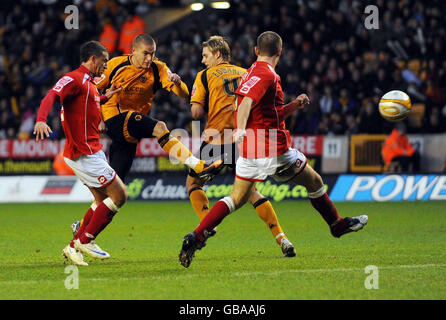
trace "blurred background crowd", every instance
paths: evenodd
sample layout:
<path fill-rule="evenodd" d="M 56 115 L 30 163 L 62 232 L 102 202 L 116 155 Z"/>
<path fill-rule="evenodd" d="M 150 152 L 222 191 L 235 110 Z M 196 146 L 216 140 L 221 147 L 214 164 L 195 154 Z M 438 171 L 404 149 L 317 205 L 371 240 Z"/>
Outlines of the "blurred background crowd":
<path fill-rule="evenodd" d="M 277 69 L 288 102 L 301 93 L 308 93 L 312 102 L 307 108 L 294 114 L 287 121 L 291 134 L 325 134 L 389 133 L 394 125 L 378 116 L 378 100 L 385 92 L 396 89 L 407 92 L 417 107 L 418 121 L 407 122 L 408 133 L 435 133 L 446 132 L 445 118 L 446 66 L 446 26 L 441 22 L 446 11 L 446 1 L 396 0 L 368 1 L 367 5 L 374 4 L 379 8 L 379 29 L 366 29 L 364 23 L 366 18 L 364 1 L 348 0 L 333 1 L 311 0 L 269 1 L 233 0 L 230 9 L 224 10 L 209 9 L 191 14 L 172 27 L 163 28 L 153 34 L 158 43 L 157 56 L 169 66 L 172 71 L 178 73 L 191 90 L 197 72 L 204 68 L 201 62 L 201 43 L 212 35 L 218 34 L 226 37 L 232 49 L 232 63 L 248 68 L 255 60 L 254 49 L 256 37 L 265 30 L 273 30 L 279 33 L 284 41 L 283 55 Z M 16 138 L 25 139 L 31 137 L 37 110 L 44 95 L 61 76 L 79 65 L 78 53 L 80 44 L 88 40 L 101 40 L 113 56 L 129 52 L 131 39 L 147 28 L 146 14 L 164 5 L 181 5 L 182 1 L 132 0 L 113 1 L 109 0 L 85 1 L 23 0 L 0 3 L 0 138 Z M 150 114 L 166 122 L 169 128 L 189 128 L 191 120 L 189 101 L 163 92 L 157 94 Z M 66 30 L 64 8 L 74 2 L 79 8 L 79 29 Z M 53 130 L 53 138 L 64 137 L 58 116 L 59 108 L 55 108 L 47 121 Z"/>

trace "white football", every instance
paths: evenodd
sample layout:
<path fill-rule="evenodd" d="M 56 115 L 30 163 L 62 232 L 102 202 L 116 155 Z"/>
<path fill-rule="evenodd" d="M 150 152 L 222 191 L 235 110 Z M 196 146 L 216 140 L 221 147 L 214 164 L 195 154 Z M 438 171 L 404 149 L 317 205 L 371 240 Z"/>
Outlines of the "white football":
<path fill-rule="evenodd" d="M 407 117 L 411 111 L 411 107 L 412 107 L 410 98 L 405 92 L 397 90 L 393 90 L 388 92 L 381 97 L 379 104 L 379 111 L 382 117 L 387 120 L 396 122 L 401 120 Z"/>

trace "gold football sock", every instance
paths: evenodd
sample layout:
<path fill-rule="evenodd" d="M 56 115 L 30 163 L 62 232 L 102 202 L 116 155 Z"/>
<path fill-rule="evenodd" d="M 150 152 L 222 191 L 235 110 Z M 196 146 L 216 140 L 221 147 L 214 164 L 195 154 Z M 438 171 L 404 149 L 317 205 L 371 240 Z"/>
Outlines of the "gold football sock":
<path fill-rule="evenodd" d="M 258 215 L 265 223 L 268 227 L 275 238 L 276 242 L 280 245 L 281 243 L 281 239 L 286 237 L 278 221 L 277 216 L 271 203 L 268 199 L 264 198 L 254 203 L 253 205 Z"/>
<path fill-rule="evenodd" d="M 197 214 L 201 222 L 203 220 L 206 215 L 209 211 L 209 201 L 205 193 L 202 188 L 198 187 L 192 189 L 189 193 L 189 197 L 193 208 Z"/>
<path fill-rule="evenodd" d="M 180 142 L 177 138 L 170 135 L 170 130 L 166 130 L 161 136 L 158 140 L 158 142 L 165 152 L 179 160 L 179 161 L 195 171 L 197 173 L 201 173 L 204 168 L 204 161 L 199 159 L 192 155 L 189 149 Z"/>

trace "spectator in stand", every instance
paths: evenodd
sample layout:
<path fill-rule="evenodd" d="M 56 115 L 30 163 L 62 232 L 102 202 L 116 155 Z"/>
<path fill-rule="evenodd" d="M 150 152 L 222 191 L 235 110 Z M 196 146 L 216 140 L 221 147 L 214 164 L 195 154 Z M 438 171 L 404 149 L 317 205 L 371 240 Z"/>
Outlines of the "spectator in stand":
<path fill-rule="evenodd" d="M 117 47 L 118 35 L 119 35 L 115 28 L 113 26 L 111 19 L 108 18 L 104 21 L 104 25 L 103 30 L 99 38 L 99 40 L 106 48 L 110 54 L 114 53 Z"/>
<path fill-rule="evenodd" d="M 385 141 L 382 150 L 382 157 L 386 165 L 388 165 L 392 162 L 398 162 L 403 172 L 420 172 L 420 154 L 410 143 L 408 138 L 406 134 L 406 127 L 403 122 L 399 122 L 389 136 Z"/>

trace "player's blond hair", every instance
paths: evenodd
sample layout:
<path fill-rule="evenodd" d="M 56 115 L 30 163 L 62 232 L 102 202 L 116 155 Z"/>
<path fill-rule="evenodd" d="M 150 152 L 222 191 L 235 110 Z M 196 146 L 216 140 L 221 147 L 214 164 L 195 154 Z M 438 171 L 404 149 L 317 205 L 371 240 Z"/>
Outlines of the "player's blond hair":
<path fill-rule="evenodd" d="M 225 39 L 221 36 L 218 36 L 214 35 L 216 36 L 211 36 L 208 40 L 202 43 L 203 48 L 208 47 L 210 51 L 214 54 L 218 51 L 219 51 L 221 55 L 223 60 L 229 62 L 231 57 L 230 54 L 230 50 L 229 45 Z"/>

